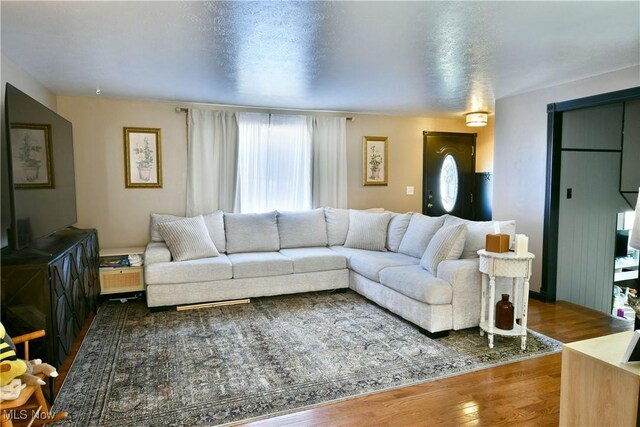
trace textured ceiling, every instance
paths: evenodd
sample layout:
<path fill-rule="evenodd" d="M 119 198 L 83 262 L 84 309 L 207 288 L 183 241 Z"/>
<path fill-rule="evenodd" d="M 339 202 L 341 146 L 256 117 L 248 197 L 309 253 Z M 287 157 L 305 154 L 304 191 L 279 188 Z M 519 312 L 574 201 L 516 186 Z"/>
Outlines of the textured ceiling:
<path fill-rule="evenodd" d="M 58 95 L 93 96 L 98 86 L 106 97 L 169 100 L 264 107 L 404 114 L 455 115 L 473 110 L 492 110 L 495 99 L 640 64 L 640 2 L 157 2 L 1 2 L 1 52 Z"/>

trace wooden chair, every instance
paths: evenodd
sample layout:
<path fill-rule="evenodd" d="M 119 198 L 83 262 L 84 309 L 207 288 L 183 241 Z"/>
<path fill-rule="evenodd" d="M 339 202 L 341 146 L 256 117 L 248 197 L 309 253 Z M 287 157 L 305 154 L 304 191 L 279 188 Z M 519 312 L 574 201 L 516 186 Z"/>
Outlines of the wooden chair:
<path fill-rule="evenodd" d="M 1 427 L 9 427 L 21 425 L 32 426 L 37 426 L 56 421 L 68 417 L 67 411 L 55 414 L 50 412 L 50 406 L 44 396 L 40 385 L 28 385 L 22 391 L 17 399 L 0 402 L 1 416 Z M 41 330 L 12 338 L 14 344 L 24 344 L 24 359 L 29 361 L 29 341 L 45 336 L 45 330 Z M 45 375 L 41 374 L 41 378 L 45 379 Z"/>

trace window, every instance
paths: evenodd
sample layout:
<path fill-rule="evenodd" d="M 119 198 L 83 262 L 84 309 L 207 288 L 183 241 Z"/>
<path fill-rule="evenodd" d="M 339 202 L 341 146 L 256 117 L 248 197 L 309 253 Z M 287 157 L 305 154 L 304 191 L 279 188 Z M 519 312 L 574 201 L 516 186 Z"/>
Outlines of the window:
<path fill-rule="evenodd" d="M 238 159 L 237 170 L 236 211 L 247 213 L 263 212 L 274 210 L 301 210 L 310 209 L 312 205 L 312 125 L 311 118 L 306 116 L 280 115 L 273 115 L 258 113 L 238 113 Z"/>
<path fill-rule="evenodd" d="M 458 169 L 455 160 L 452 155 L 449 154 L 445 156 L 441 169 L 440 176 L 440 197 L 443 208 L 448 212 L 452 211 L 456 203 L 458 192 Z"/>

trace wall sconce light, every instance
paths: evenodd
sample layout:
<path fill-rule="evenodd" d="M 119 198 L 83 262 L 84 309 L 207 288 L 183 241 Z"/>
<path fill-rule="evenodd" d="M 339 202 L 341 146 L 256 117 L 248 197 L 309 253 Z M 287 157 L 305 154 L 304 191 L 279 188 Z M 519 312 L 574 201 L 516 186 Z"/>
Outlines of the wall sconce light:
<path fill-rule="evenodd" d="M 484 112 L 474 112 L 466 114 L 466 125 L 472 127 L 477 127 L 486 126 L 488 118 L 488 113 Z"/>

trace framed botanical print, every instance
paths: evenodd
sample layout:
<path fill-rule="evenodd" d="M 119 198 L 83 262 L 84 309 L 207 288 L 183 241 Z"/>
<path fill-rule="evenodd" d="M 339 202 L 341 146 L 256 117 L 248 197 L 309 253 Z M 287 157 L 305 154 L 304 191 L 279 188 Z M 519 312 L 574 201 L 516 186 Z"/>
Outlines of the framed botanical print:
<path fill-rule="evenodd" d="M 364 136 L 363 139 L 363 185 L 388 185 L 388 137 Z"/>
<path fill-rule="evenodd" d="M 161 129 L 153 128 L 144 128 L 124 127 L 125 163 L 125 188 L 162 188 L 161 138 L 160 133 Z"/>
<path fill-rule="evenodd" d="M 54 188 L 54 179 L 51 140 L 51 127 L 47 124 L 41 124 L 11 123 L 11 161 L 14 187 L 21 189 Z"/>

